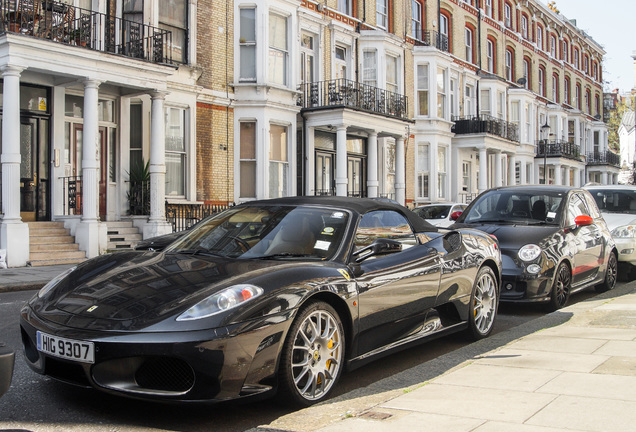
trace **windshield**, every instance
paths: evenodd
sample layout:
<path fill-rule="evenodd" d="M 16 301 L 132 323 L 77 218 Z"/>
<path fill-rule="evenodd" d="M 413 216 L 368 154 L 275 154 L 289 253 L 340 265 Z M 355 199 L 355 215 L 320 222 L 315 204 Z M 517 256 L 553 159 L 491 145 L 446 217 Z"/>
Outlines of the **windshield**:
<path fill-rule="evenodd" d="M 350 215 L 344 211 L 306 206 L 247 206 L 228 210 L 209 220 L 199 224 L 189 233 L 166 249 L 166 253 L 180 253 L 254 259 L 278 259 L 303 258 L 324 260 L 332 257 L 340 246 Z"/>
<path fill-rule="evenodd" d="M 545 191 L 525 191 L 507 190 L 492 190 L 481 196 L 463 213 L 458 222 L 469 223 L 521 223 L 531 225 L 538 224 L 559 224 L 561 212 L 561 203 L 565 194 L 559 192 Z"/>
<path fill-rule="evenodd" d="M 636 190 L 612 190 L 611 188 L 605 189 L 590 189 L 589 191 L 596 202 L 601 212 L 610 212 L 617 213 L 636 214 Z"/>
<path fill-rule="evenodd" d="M 451 209 L 451 205 L 437 205 L 431 206 L 422 207 L 414 209 L 414 212 L 424 219 L 444 219 L 448 216 Z"/>

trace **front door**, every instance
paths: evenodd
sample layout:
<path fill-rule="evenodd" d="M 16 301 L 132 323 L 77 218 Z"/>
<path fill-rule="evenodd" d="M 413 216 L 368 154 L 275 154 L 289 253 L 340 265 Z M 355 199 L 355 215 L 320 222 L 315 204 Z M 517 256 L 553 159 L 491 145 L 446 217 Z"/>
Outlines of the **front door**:
<path fill-rule="evenodd" d="M 348 168 L 347 172 L 348 180 L 348 196 L 357 197 L 362 197 L 366 196 L 364 186 L 364 159 L 361 157 L 348 155 Z"/>
<path fill-rule="evenodd" d="M 49 138 L 49 119 L 34 117 L 21 117 L 20 134 L 20 151 L 21 155 L 20 176 L 20 209 L 22 221 L 45 221 L 50 219 L 50 205 L 49 201 L 50 189 L 50 161 Z"/>
<path fill-rule="evenodd" d="M 322 152 L 316 152 L 316 170 L 315 177 L 316 175 L 315 195 L 334 195 L 333 179 L 334 177 L 334 156 L 332 153 Z"/>

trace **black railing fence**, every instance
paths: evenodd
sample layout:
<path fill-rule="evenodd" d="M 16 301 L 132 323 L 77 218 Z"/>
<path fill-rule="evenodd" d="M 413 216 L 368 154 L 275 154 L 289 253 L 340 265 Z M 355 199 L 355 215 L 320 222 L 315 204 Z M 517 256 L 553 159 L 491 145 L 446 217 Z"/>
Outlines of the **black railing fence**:
<path fill-rule="evenodd" d="M 166 219 L 172 226 L 173 232 L 181 231 L 190 228 L 205 217 L 219 213 L 233 206 L 234 204 L 221 205 L 209 204 L 172 204 L 166 203 L 165 207 Z"/>
<path fill-rule="evenodd" d="M 442 51 L 449 52 L 449 41 L 448 37 L 436 31 L 428 30 L 418 29 L 413 37 L 415 41 L 415 46 L 431 46 L 436 48 Z"/>
<path fill-rule="evenodd" d="M 0 31 L 23 34 L 50 40 L 61 43 L 79 46 L 157 63 L 172 63 L 171 53 L 172 39 L 172 32 L 145 24 L 127 20 L 86 9 L 79 8 L 59 1 L 47 0 L 0 0 Z"/>
<path fill-rule="evenodd" d="M 604 152 L 591 152 L 587 153 L 586 161 L 588 165 L 611 165 L 616 167 L 620 167 L 620 155 L 608 150 Z"/>
<path fill-rule="evenodd" d="M 298 105 L 304 108 L 318 108 L 342 106 L 401 119 L 408 120 L 408 98 L 403 95 L 385 90 L 372 86 L 345 79 L 328 80 L 303 84 L 300 88 L 300 93 Z"/>
<path fill-rule="evenodd" d="M 138 216 L 141 215 L 150 215 L 150 181 L 146 180 L 147 181 L 133 181 L 129 183 L 129 190 L 127 195 L 130 215 Z"/>
<path fill-rule="evenodd" d="M 63 215 L 67 216 L 70 215 L 83 215 L 82 206 L 82 176 L 70 176 L 68 177 L 61 177 L 63 184 L 63 192 L 64 196 L 63 201 Z"/>
<path fill-rule="evenodd" d="M 580 160 L 580 149 L 578 145 L 566 141 L 556 140 L 546 142 L 543 140 L 537 142 L 536 149 L 536 158 L 545 157 L 562 157 L 575 160 Z"/>
<path fill-rule="evenodd" d="M 459 117 L 453 117 L 454 124 L 451 130 L 457 135 L 466 134 L 470 134 L 487 133 L 501 137 L 511 141 L 520 142 L 518 124 L 513 123 L 487 115 L 479 115 L 481 116 Z"/>

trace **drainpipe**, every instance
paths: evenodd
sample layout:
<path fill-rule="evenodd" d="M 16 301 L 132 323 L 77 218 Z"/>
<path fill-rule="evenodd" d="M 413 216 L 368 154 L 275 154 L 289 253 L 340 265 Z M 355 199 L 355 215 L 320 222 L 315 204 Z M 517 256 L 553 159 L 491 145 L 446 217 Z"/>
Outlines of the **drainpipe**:
<path fill-rule="evenodd" d="M 301 131 L 302 135 L 301 156 L 302 160 L 301 164 L 302 174 L 301 178 L 302 184 L 301 196 L 304 196 L 308 195 L 307 182 L 307 172 L 306 165 L 307 167 L 306 156 L 307 128 L 305 115 L 301 107 L 300 115 L 302 120 L 302 124 Z"/>

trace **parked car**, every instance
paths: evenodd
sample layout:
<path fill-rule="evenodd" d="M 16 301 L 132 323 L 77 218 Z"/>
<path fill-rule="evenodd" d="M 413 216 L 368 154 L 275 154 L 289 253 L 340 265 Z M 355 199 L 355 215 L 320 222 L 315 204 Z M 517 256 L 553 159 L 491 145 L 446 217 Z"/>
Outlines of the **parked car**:
<path fill-rule="evenodd" d="M 619 272 L 626 278 L 632 279 L 636 273 L 636 186 L 630 185 L 609 185 L 605 186 L 597 185 L 583 187 L 591 193 L 599 208 L 603 217 L 609 228 L 616 244 L 619 253 L 618 257 L 619 263 Z"/>
<path fill-rule="evenodd" d="M 463 212 L 467 206 L 465 203 L 441 203 L 439 204 L 432 204 L 420 206 L 413 209 L 413 211 L 428 222 L 435 226 L 442 227 L 447 227 L 453 224 L 458 215 L 455 212 Z M 451 218 L 455 214 L 455 219 Z"/>
<path fill-rule="evenodd" d="M 451 227 L 455 229 L 474 228 L 482 230 L 497 237 L 502 251 L 503 266 L 502 301 L 547 302 L 549 309 L 554 310 L 564 307 L 572 293 L 594 285 L 600 292 L 614 288 L 616 282 L 618 253 L 611 235 L 592 196 L 584 189 L 561 186 L 514 186 L 496 188 L 484 192 L 474 200 Z"/>
<path fill-rule="evenodd" d="M 5 343 L 0 342 L 0 397 L 6 393 L 10 386 L 12 380 L 12 376 L 14 365 L 14 359 L 15 355 L 13 351 L 4 344 Z"/>
<path fill-rule="evenodd" d="M 242 203 L 199 225 L 161 252 L 127 251 L 97 257 L 77 265 L 45 285 L 21 310 L 21 324 L 26 362 L 35 371 L 63 381 L 129 397 L 175 401 L 218 401 L 251 396 L 263 396 L 276 392 L 293 404 L 309 405 L 326 399 L 345 368 L 355 368 L 386 354 L 447 333 L 463 331 L 475 340 L 489 336 L 495 323 L 500 291 L 501 256 L 496 240 L 483 232 L 467 229 L 440 232 L 403 206 L 366 199 L 326 197 L 294 197 Z"/>

